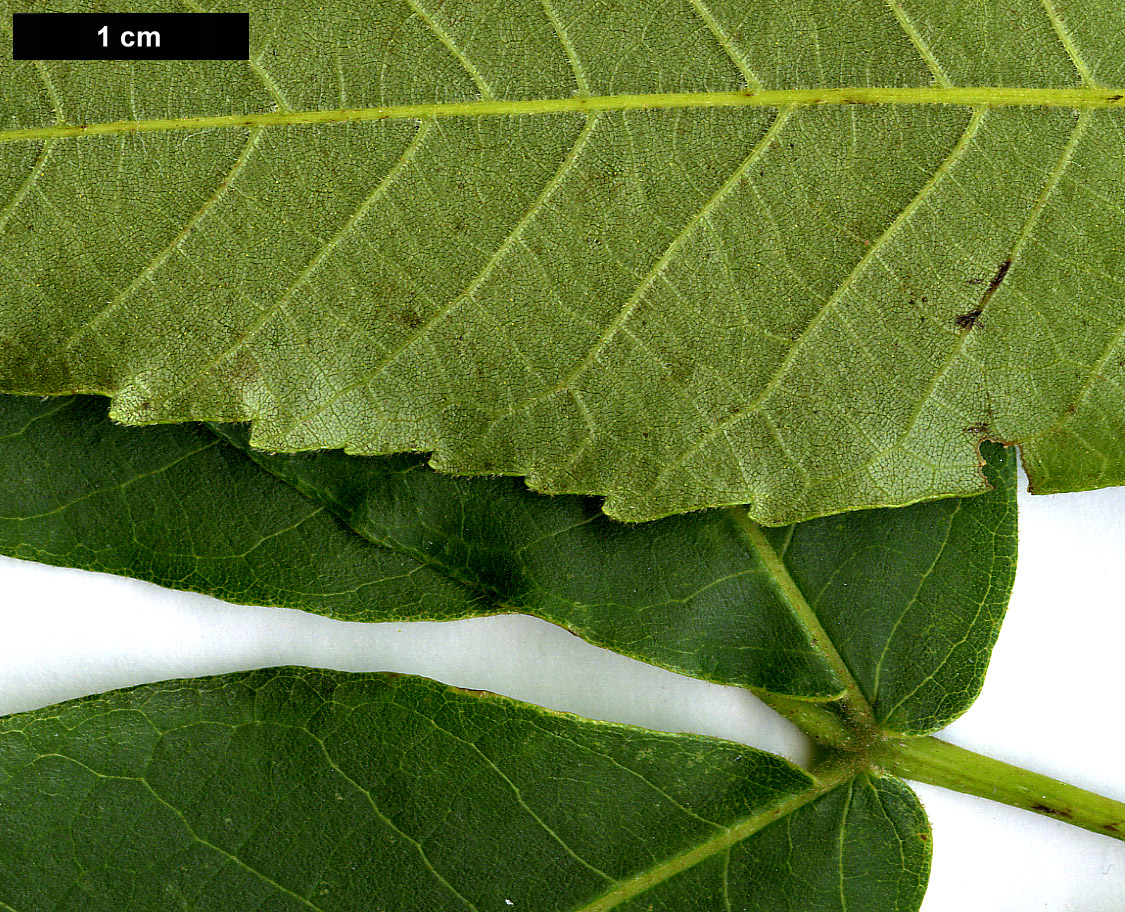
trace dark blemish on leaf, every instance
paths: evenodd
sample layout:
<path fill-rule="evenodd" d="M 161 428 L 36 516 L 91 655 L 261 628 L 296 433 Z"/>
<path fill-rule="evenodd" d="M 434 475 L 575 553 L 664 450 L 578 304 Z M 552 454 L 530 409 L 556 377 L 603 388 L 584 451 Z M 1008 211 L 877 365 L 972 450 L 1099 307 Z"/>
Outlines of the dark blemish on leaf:
<path fill-rule="evenodd" d="M 1073 813 L 1067 810 L 1059 808 L 1052 808 L 1039 803 L 1035 803 L 1030 806 L 1031 810 L 1054 817 L 1059 817 L 1069 819 L 1074 817 Z"/>
<path fill-rule="evenodd" d="M 991 281 L 988 288 L 985 293 L 986 297 L 992 294 L 1002 282 L 1007 274 L 1012 264 L 1010 257 L 1000 265 L 997 272 Z"/>
<path fill-rule="evenodd" d="M 976 326 L 986 304 L 1003 281 L 1011 266 L 1011 260 L 1007 259 L 1001 264 L 975 308 L 967 313 L 959 315 L 955 318 L 955 325 L 962 330 L 969 330 Z M 976 284 L 983 280 L 969 280 L 969 284 Z"/>
<path fill-rule="evenodd" d="M 958 328 L 964 330 L 970 330 L 975 327 L 980 317 L 982 312 L 979 307 L 967 313 L 958 315 L 954 321 Z"/>
<path fill-rule="evenodd" d="M 1003 280 L 1011 266 L 1011 259 L 1007 259 L 999 266 L 997 271 L 989 283 L 988 287 L 985 292 L 985 297 L 981 302 L 982 305 L 985 299 L 992 294 Z M 978 286 L 984 284 L 985 279 L 981 277 L 977 277 L 966 280 L 966 284 L 972 286 Z"/>
<path fill-rule="evenodd" d="M 420 315 L 411 309 L 407 308 L 402 311 L 398 316 L 398 321 L 411 330 L 417 330 L 423 325 L 424 321 Z"/>
<path fill-rule="evenodd" d="M 959 315 L 955 318 L 955 323 L 958 328 L 965 331 L 970 330 L 976 326 L 986 304 L 1004 280 L 1012 264 L 1010 258 L 1001 263 L 976 307 L 967 313 Z"/>
<path fill-rule="evenodd" d="M 966 433 L 976 436 L 980 436 L 987 435 L 990 431 L 988 424 L 982 422 L 965 428 Z"/>
<path fill-rule="evenodd" d="M 1109 96 L 1107 100 L 1110 102 L 1117 102 L 1122 100 L 1125 96 L 1121 94 L 1114 94 L 1116 95 Z"/>

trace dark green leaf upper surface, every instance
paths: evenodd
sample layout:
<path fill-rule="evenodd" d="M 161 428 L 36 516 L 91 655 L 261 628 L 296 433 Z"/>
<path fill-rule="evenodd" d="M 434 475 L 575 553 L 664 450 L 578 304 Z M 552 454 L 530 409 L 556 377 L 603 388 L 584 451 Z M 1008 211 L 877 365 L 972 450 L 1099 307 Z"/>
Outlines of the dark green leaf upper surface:
<path fill-rule="evenodd" d="M 929 828 L 913 793 L 894 779 L 838 771 L 818 781 L 785 761 L 731 742 L 588 722 L 489 695 L 462 692 L 423 679 L 288 669 L 138 687 L 0 719 L 0 906 L 19 912 L 224 912 L 254 908 L 280 912 L 419 912 L 608 912 L 720 912 L 914 912 L 920 901 L 929 867 Z"/>
<path fill-rule="evenodd" d="M 765 531 L 840 654 L 845 657 L 882 728 L 910 735 L 938 731 L 967 709 L 978 694 L 1004 614 L 1015 573 L 1017 538 L 1014 453 L 991 449 L 987 473 L 997 490 L 981 497 L 948 500 L 906 508 L 858 512 Z"/>
<path fill-rule="evenodd" d="M 296 607 L 349 620 L 438 620 L 509 611 L 536 614 L 607 648 L 699 677 L 822 702 L 844 695 L 853 681 L 886 729 L 906 734 L 936 730 L 966 709 L 978 692 L 1011 586 L 1015 555 L 1014 455 L 994 447 L 989 470 L 998 489 L 986 495 L 825 518 L 782 529 L 762 529 L 736 509 L 681 516 L 637 526 L 611 521 L 587 498 L 536 495 L 517 480 L 457 478 L 430 471 L 418 457 L 363 458 L 333 452 L 283 456 L 251 451 L 236 429 L 195 426 L 124 428 L 106 420 L 101 399 L 47 400 L 3 396 L 0 406 L 0 537 L 0 552 L 13 556 L 134 576 L 235 601 Z"/>
<path fill-rule="evenodd" d="M 433 466 L 454 473 L 524 475 L 536 490 L 607 495 L 606 510 L 623 519 L 648 519 L 705 507 L 750 503 L 755 519 L 768 524 L 985 489 L 975 449 L 983 438 L 1019 442 L 1038 491 L 1125 483 L 1124 203 L 1120 175 L 1125 142 L 1125 56 L 1118 0 L 984 0 L 970 8 L 938 0 L 856 3 L 851 0 L 503 0 L 373 3 L 368 0 L 244 0 L 221 7 L 251 13 L 250 61 L 0 61 L 0 390 L 40 394 L 96 392 L 114 397 L 114 417 L 128 423 L 253 420 L 255 444 L 274 451 L 342 447 L 356 453 L 433 452 Z M 133 3 L 57 0 L 53 11 L 133 9 Z M 0 27 L 41 2 L 2 0 Z"/>

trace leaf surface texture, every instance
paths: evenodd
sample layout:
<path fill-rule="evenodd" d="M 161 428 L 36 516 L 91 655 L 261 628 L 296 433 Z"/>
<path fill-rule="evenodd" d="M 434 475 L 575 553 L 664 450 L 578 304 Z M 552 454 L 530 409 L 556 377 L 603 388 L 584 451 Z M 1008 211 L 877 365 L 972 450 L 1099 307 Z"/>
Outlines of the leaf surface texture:
<path fill-rule="evenodd" d="M 1019 443 L 1036 490 L 1082 489 L 1125 482 L 1122 151 L 1125 69 L 1118 5 L 1107 0 L 986 2 L 968 11 L 933 0 L 738 3 L 734 0 L 451 0 L 443 2 L 232 4 L 251 13 L 251 62 L 0 62 L 0 388 L 41 395 L 92 391 L 113 397 L 113 417 L 126 423 L 253 420 L 255 445 L 275 452 L 339 446 L 356 453 L 431 452 L 434 467 L 459 474 L 523 474 L 536 490 L 607 495 L 606 511 L 631 520 L 748 501 L 757 520 L 774 525 L 846 510 L 984 490 L 977 447 L 985 437 Z M 34 5 L 4 2 L 5 15 Z"/>

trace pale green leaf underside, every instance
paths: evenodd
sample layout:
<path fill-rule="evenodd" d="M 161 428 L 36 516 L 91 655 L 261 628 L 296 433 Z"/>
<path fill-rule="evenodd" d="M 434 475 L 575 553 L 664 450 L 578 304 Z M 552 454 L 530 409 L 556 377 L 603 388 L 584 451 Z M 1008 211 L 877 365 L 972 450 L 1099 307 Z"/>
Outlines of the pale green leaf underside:
<path fill-rule="evenodd" d="M 637 520 L 710 505 L 751 502 L 757 520 L 774 524 L 852 508 L 981 490 L 977 443 L 986 437 L 1018 442 L 1038 490 L 1078 489 L 1125 482 L 1122 162 L 1125 49 L 1117 3 L 988 2 L 962 11 L 931 0 L 906 3 L 526 0 L 506 3 L 336 0 L 251 10 L 252 62 L 0 62 L 0 386 L 23 393 L 97 392 L 114 396 L 114 417 L 129 423 L 253 419 L 255 444 L 277 451 L 338 446 L 353 452 L 434 451 L 433 465 L 454 473 L 523 474 L 536 489 L 606 494 L 610 514 Z"/>
<path fill-rule="evenodd" d="M 0 719 L 0 907 L 19 912 L 137 912 L 263 910 L 274 912 L 509 912 L 735 912 L 915 912 L 929 869 L 929 826 L 914 794 L 897 779 L 840 767 L 814 778 L 786 761 L 738 744 L 575 719 L 491 695 L 461 692 L 424 679 L 284 668 L 139 687 Z"/>

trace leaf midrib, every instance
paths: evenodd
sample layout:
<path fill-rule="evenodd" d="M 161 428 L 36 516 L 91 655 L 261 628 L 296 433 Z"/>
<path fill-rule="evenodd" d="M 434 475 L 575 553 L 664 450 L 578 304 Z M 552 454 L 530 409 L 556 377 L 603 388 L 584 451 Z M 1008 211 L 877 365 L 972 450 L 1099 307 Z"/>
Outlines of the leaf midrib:
<path fill-rule="evenodd" d="M 873 711 L 860 686 L 802 592 L 790 575 L 782 559 L 769 544 L 760 527 L 750 519 L 744 507 L 733 507 L 725 510 L 749 556 L 756 556 L 766 574 L 773 580 L 790 612 L 808 635 L 817 653 L 825 660 L 842 684 L 841 692 L 831 696 L 813 697 L 778 692 L 778 696 L 823 703 L 844 698 L 856 722 L 871 724 Z M 297 481 L 254 457 L 253 449 L 236 443 L 224 433 L 208 423 L 202 424 L 216 439 L 314 505 L 327 511 L 343 528 L 369 545 L 407 558 L 464 588 L 473 600 L 486 602 L 499 613 L 520 613 L 543 617 L 534 604 L 510 602 L 477 580 L 459 573 L 457 568 L 438 561 L 431 554 L 413 549 L 394 539 L 375 534 L 373 529 L 362 529 L 352 522 L 353 510 L 328 492 L 305 480 Z M 672 667 L 652 658 L 641 658 L 619 648 L 602 644 L 589 636 L 589 630 L 578 634 L 604 648 L 609 648 L 658 667 Z M 748 688 L 757 695 L 774 692 L 746 684 L 736 685 Z M 568 623 L 551 617 L 550 622 L 571 629 Z M 703 675 L 696 675 L 705 680 L 712 680 Z"/>
<path fill-rule="evenodd" d="M 667 859 L 619 883 L 611 890 L 599 898 L 575 910 L 575 912 L 607 912 L 644 893 L 651 888 L 719 853 L 727 850 L 754 835 L 768 825 L 791 814 L 831 791 L 855 779 L 860 770 L 846 763 L 829 768 L 822 768 L 809 788 L 766 807 L 752 815 L 738 821 L 721 833 Z"/>
<path fill-rule="evenodd" d="M 294 480 L 276 471 L 269 465 L 254 458 L 251 451 L 235 445 L 228 437 L 205 422 L 203 426 L 215 437 L 217 442 L 227 446 L 236 451 L 257 468 L 284 484 L 305 500 L 326 510 L 342 527 L 369 545 L 414 561 L 421 567 L 426 567 L 438 573 L 443 577 L 467 590 L 473 600 L 484 600 L 496 608 L 497 612 L 526 612 L 530 606 L 507 603 L 498 594 L 471 578 L 467 578 L 457 573 L 455 568 L 434 559 L 432 555 L 409 548 L 395 540 L 374 536 L 370 531 L 362 531 L 350 522 L 351 511 L 326 492 L 308 484 L 295 484 Z"/>
<path fill-rule="evenodd" d="M 807 633 L 813 645 L 828 663 L 844 687 L 843 698 L 854 721 L 868 727 L 874 726 L 874 712 L 858 681 L 796 581 L 792 577 L 782 557 L 770 544 L 761 527 L 751 520 L 744 508 L 731 508 L 735 522 L 742 532 L 747 546 L 758 556 L 770 577 L 775 581 L 786 604 Z"/>
<path fill-rule="evenodd" d="M 1087 110 L 1125 108 L 1125 89 L 1093 87 L 1067 88 L 926 86 L 922 87 L 849 87 L 781 90 L 590 95 L 518 100 L 486 100 L 318 110 L 278 111 L 78 124 L 60 123 L 48 126 L 0 130 L 0 142 L 40 141 L 68 137 L 264 126 L 307 126 L 382 120 L 415 120 L 442 117 L 458 118 L 553 115 L 599 111 L 660 110 L 699 108 L 822 106 L 845 105 L 948 105 L 974 107 L 1028 106 Z"/>

